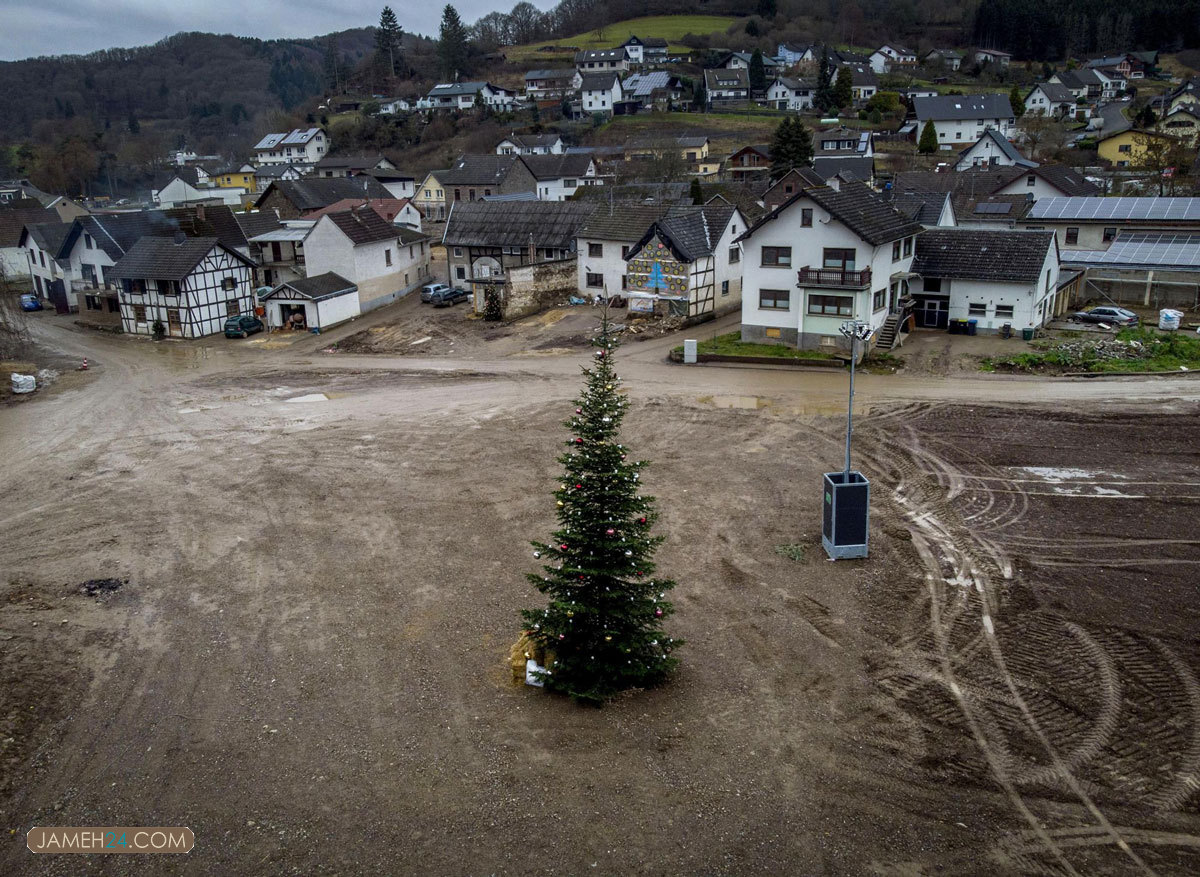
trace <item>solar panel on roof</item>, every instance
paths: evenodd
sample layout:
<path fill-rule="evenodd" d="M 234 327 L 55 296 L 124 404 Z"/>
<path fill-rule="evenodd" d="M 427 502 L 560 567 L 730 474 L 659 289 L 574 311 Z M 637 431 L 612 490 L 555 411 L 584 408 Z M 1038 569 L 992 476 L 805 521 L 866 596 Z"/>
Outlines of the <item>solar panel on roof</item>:
<path fill-rule="evenodd" d="M 1030 213 L 1030 219 L 1061 220 L 1170 221 L 1200 221 L 1200 198 L 1184 197 L 1133 197 L 1099 198 L 1055 197 L 1041 199 L 1036 202 Z"/>
<path fill-rule="evenodd" d="M 982 202 L 976 204 L 974 212 L 978 214 L 986 214 L 1007 215 L 1011 210 L 1012 204 L 1007 202 Z"/>

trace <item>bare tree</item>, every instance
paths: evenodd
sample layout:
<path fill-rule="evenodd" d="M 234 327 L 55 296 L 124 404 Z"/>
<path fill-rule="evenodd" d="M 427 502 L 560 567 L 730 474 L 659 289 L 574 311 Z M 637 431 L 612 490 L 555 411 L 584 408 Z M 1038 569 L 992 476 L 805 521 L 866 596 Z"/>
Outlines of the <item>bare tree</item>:
<path fill-rule="evenodd" d="M 7 276 L 4 266 L 0 263 L 0 358 L 6 359 L 13 358 L 29 343 L 28 327 L 26 314 L 20 307 L 21 288 Z"/>

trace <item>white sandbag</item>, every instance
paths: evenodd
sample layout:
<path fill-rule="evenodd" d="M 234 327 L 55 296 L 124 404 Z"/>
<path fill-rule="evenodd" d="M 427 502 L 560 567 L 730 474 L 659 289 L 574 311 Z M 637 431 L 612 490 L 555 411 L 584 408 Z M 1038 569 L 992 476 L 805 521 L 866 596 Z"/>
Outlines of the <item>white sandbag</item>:
<path fill-rule="evenodd" d="M 24 375 L 16 373 L 11 373 L 12 389 L 12 393 L 17 394 L 33 393 L 36 388 L 36 380 L 34 376 L 30 375 Z"/>
<path fill-rule="evenodd" d="M 533 659 L 526 660 L 526 671 L 525 684 L 536 687 L 544 687 L 544 681 L 535 674 L 545 673 L 545 668 L 541 666 Z"/>
<path fill-rule="evenodd" d="M 1181 326 L 1183 316 L 1183 312 L 1175 309 L 1165 308 L 1160 310 L 1158 329 L 1162 330 L 1173 331 L 1178 330 Z"/>

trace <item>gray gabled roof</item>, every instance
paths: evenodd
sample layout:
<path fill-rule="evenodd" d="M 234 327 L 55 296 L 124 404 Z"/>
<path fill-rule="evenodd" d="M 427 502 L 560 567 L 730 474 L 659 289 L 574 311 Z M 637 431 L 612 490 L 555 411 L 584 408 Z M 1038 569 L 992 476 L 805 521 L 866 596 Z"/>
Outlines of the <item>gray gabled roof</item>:
<path fill-rule="evenodd" d="M 722 234 L 736 212 L 736 208 L 724 201 L 696 207 L 675 207 L 650 225 L 628 252 L 627 260 L 636 258 L 641 248 L 657 235 L 669 246 L 673 253 L 680 261 L 689 263 L 712 254 Z"/>
<path fill-rule="evenodd" d="M 1054 103 L 1069 103 L 1073 104 L 1077 101 L 1074 93 L 1065 85 L 1058 83 L 1052 83 L 1046 82 L 1035 85 L 1026 95 L 1026 100 L 1036 90 L 1041 90 L 1048 100 Z"/>
<path fill-rule="evenodd" d="M 647 205 L 617 204 L 611 206 L 604 204 L 600 205 L 578 232 L 579 238 L 600 241 L 614 241 L 624 243 L 633 243 L 640 240 L 648 226 L 666 214 L 670 206 L 667 202 Z"/>
<path fill-rule="evenodd" d="M 973 149 L 985 140 L 990 140 L 996 146 L 997 150 L 1017 166 L 1024 168 L 1036 168 L 1038 164 L 1024 157 L 1013 144 L 994 130 L 989 127 L 979 139 L 957 154 L 960 159 L 964 157 Z"/>
<path fill-rule="evenodd" d="M 469 186 L 473 185 L 482 186 L 500 185 L 507 177 L 519 160 L 517 155 L 497 155 L 493 153 L 464 154 L 448 169 L 432 172 L 438 181 L 445 185 Z"/>
<path fill-rule="evenodd" d="M 591 72 L 583 74 L 580 89 L 582 91 L 608 91 L 612 89 L 615 83 L 619 84 L 620 80 L 617 71 L 611 71 Z"/>
<path fill-rule="evenodd" d="M 364 175 L 354 177 L 306 178 L 295 180 L 274 180 L 258 197 L 255 205 L 261 205 L 269 193 L 278 192 L 300 211 L 317 210 L 342 200 L 356 198 L 392 198 L 391 193 L 375 179 Z"/>
<path fill-rule="evenodd" d="M 815 186 L 803 187 L 774 210 L 768 213 L 737 240 L 747 240 L 765 224 L 776 219 L 800 198 L 809 198 L 867 243 L 876 246 L 923 232 L 922 226 L 897 210 L 863 183 L 848 182 L 835 189 L 828 186 Z"/>
<path fill-rule="evenodd" d="M 950 195 L 942 192 L 902 192 L 890 194 L 889 201 L 897 210 L 909 218 L 925 226 L 937 226 Z"/>
<path fill-rule="evenodd" d="M 565 154 L 548 154 L 524 155 L 519 157 L 538 181 L 565 178 L 578 178 L 586 175 L 593 162 L 592 155 L 575 153 Z"/>
<path fill-rule="evenodd" d="M 914 111 L 919 121 L 927 121 L 989 119 L 1009 119 L 1013 117 L 1013 110 L 1007 94 L 977 94 L 973 95 L 941 95 L 934 97 L 914 97 Z"/>
<path fill-rule="evenodd" d="M 137 241 L 114 266 L 105 272 L 109 276 L 118 279 L 162 279 L 179 281 L 190 275 L 212 250 L 220 249 L 249 266 L 253 266 L 253 262 L 220 243 L 216 237 L 203 237 L 185 238 L 181 241 L 171 237 L 146 236 Z"/>
<path fill-rule="evenodd" d="M 535 69 L 526 72 L 524 76 L 525 82 L 541 80 L 569 81 L 573 79 L 577 71 L 573 68 L 564 68 L 560 69 Z"/>
<path fill-rule="evenodd" d="M 477 202 L 454 202 L 441 243 L 452 246 L 495 247 L 529 247 L 566 249 L 572 247 L 579 230 L 597 208 L 596 204 L 579 202 L 517 201 Z"/>
<path fill-rule="evenodd" d="M 626 78 L 622 84 L 622 88 L 625 93 L 635 97 L 649 98 L 654 91 L 680 87 L 679 81 L 677 77 L 665 71 L 653 71 L 646 73 L 635 73 Z"/>
<path fill-rule="evenodd" d="M 1056 245 L 1054 232 L 959 229 L 930 229 L 918 236 L 911 271 L 927 277 L 978 280 L 996 282 L 1033 283 L 1038 281 L 1049 250 Z"/>
<path fill-rule="evenodd" d="M 286 287 L 314 301 L 318 301 L 357 291 L 357 285 L 333 272 L 327 272 L 320 275 L 287 281 L 275 287 L 263 299 L 271 298 L 278 291 Z"/>

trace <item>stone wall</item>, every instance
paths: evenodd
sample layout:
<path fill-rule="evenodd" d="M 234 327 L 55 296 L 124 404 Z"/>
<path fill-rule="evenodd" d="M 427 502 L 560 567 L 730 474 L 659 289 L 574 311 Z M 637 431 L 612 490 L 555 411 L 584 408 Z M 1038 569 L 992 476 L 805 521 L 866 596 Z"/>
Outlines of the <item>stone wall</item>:
<path fill-rule="evenodd" d="M 577 261 L 575 256 L 567 259 L 557 260 L 506 269 L 506 281 L 503 288 L 504 320 L 513 320 L 541 311 L 574 295 L 580 295 L 577 285 Z"/>

